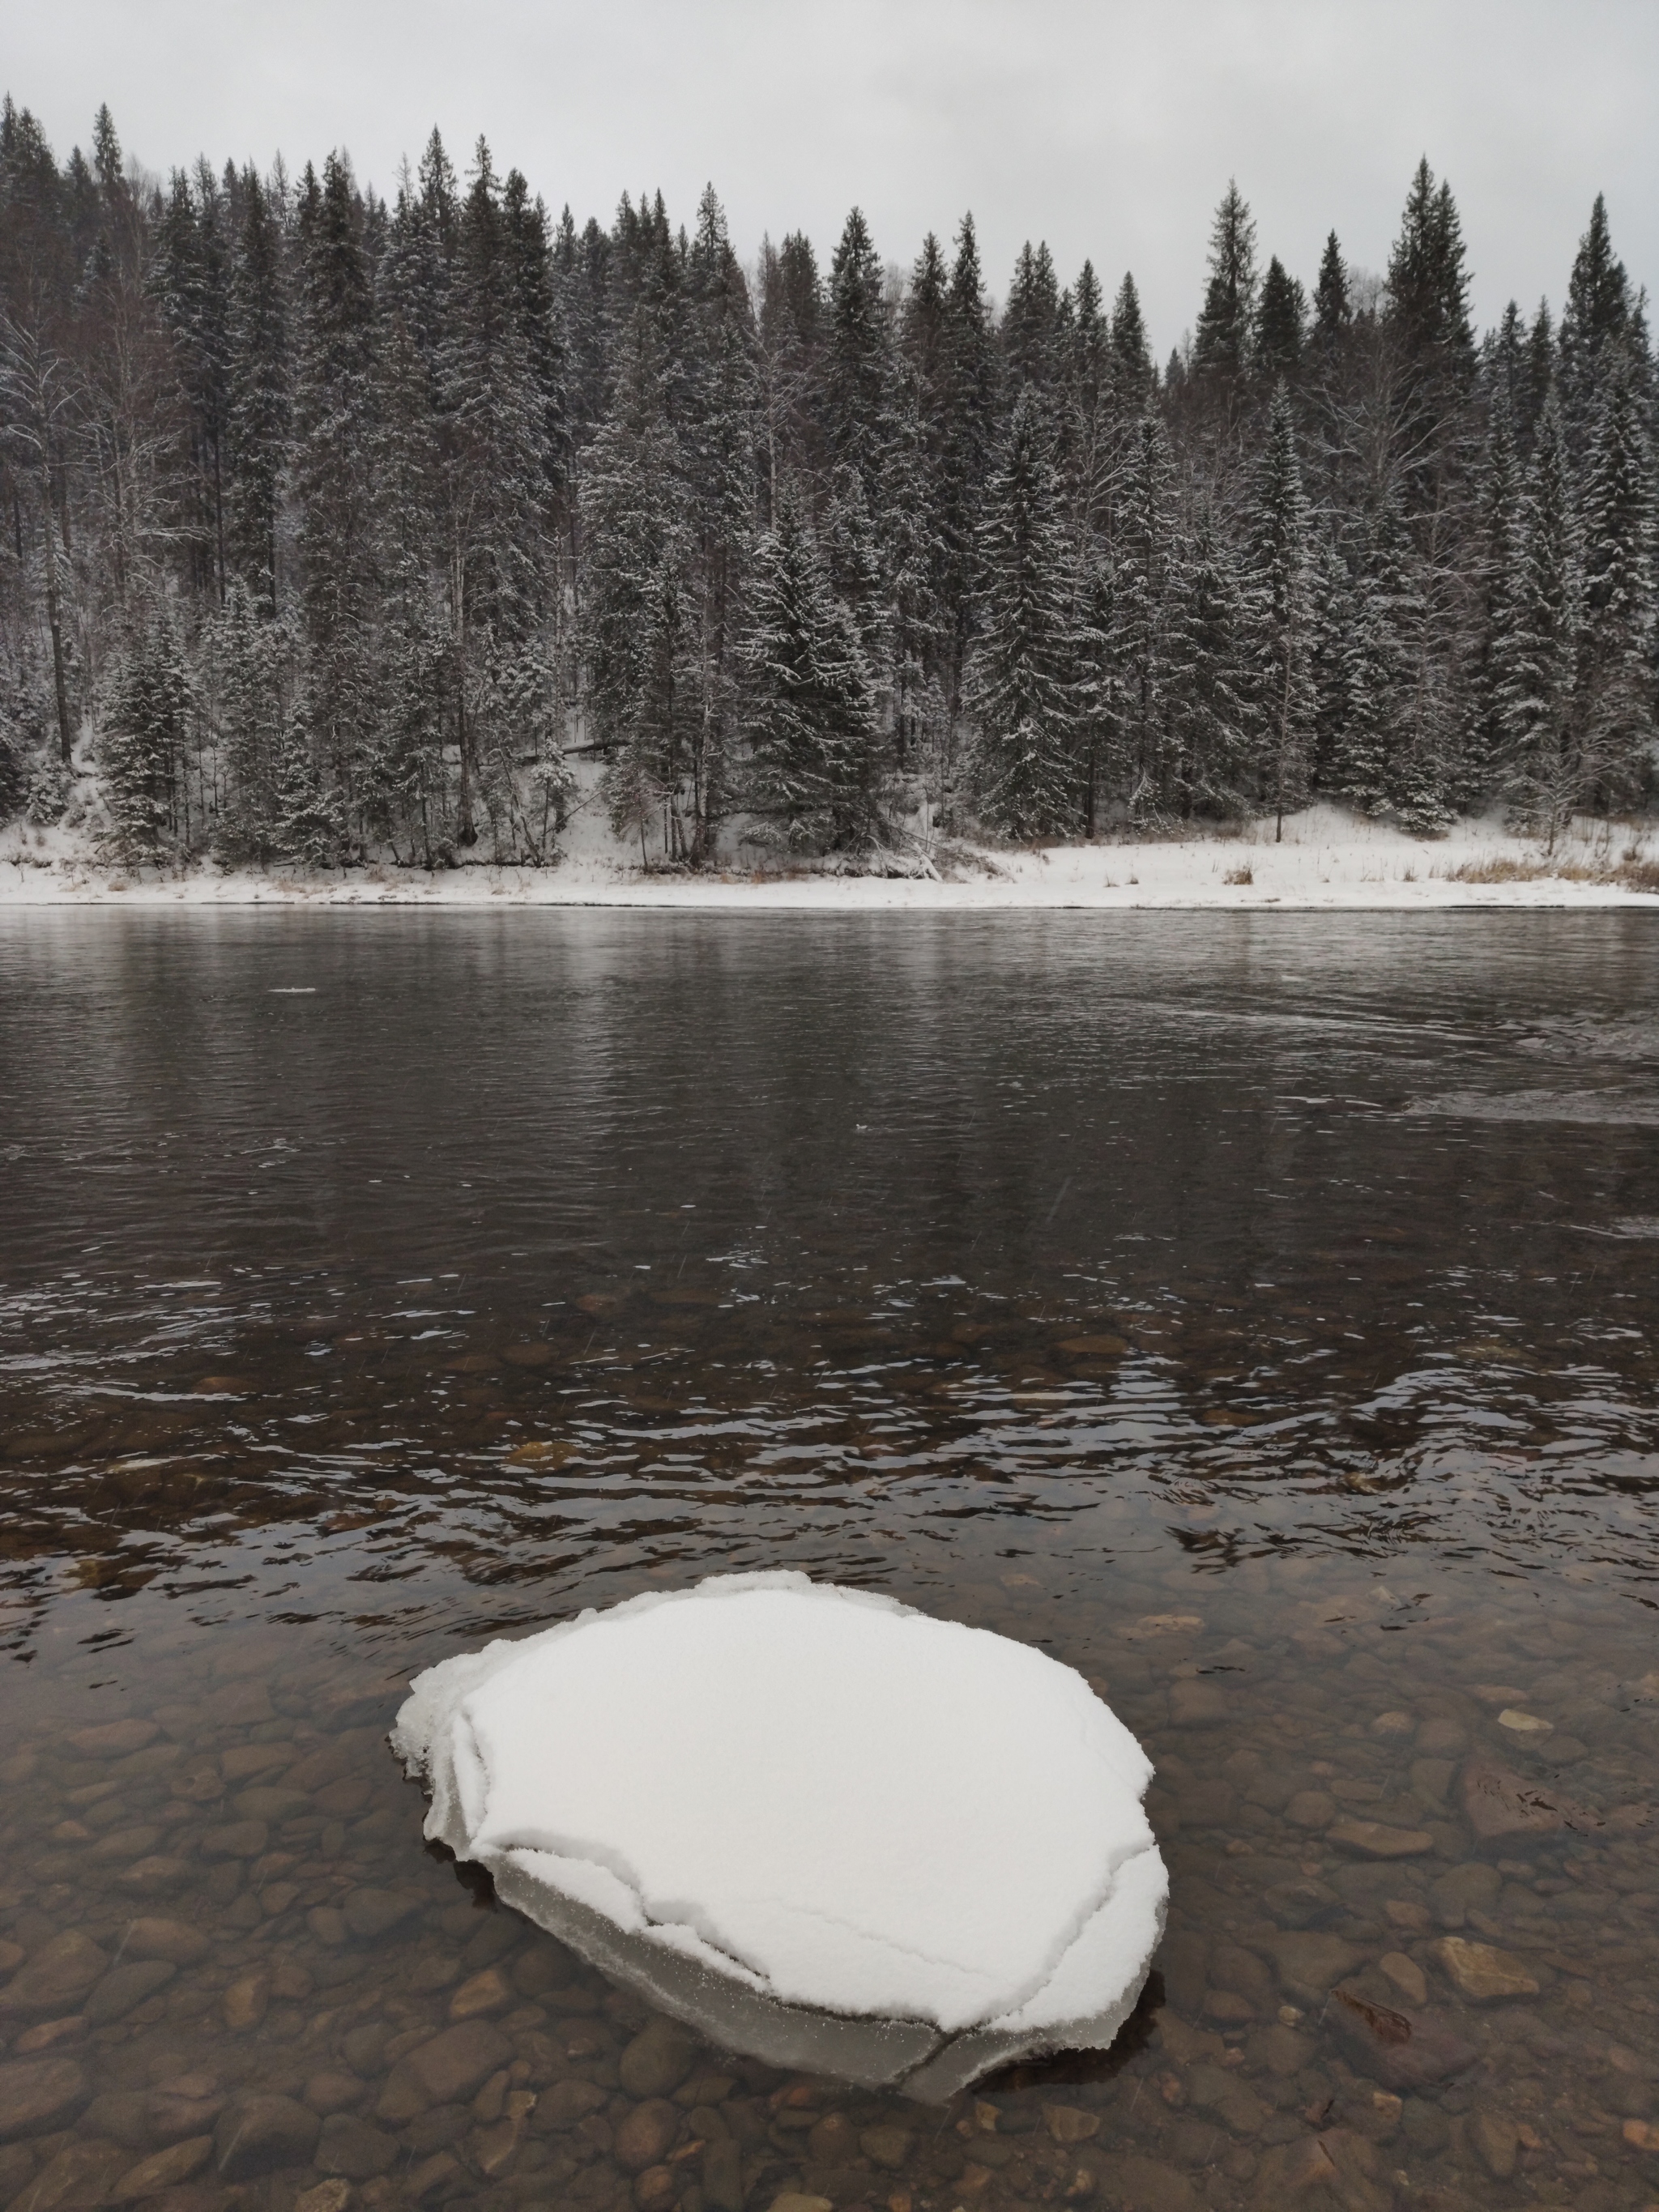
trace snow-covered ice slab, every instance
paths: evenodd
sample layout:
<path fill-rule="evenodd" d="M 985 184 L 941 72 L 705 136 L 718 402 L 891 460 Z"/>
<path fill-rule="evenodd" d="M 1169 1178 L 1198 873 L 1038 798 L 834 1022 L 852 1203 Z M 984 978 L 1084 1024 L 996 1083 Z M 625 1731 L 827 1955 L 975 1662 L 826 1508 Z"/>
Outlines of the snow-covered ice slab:
<path fill-rule="evenodd" d="M 392 1744 L 432 1793 L 425 1833 L 490 1870 L 500 1896 L 611 1974 L 720 2043 L 770 2061 L 941 2101 L 988 2069 L 1034 2051 L 1109 2045 L 1136 2002 L 1164 1929 L 1168 1878 L 1140 1802 L 1153 1770 L 1135 1738 L 1074 1671 L 1018 1643 L 792 1572 L 715 1577 L 686 1590 L 650 1595 L 439 1664 L 414 1680 Z"/>

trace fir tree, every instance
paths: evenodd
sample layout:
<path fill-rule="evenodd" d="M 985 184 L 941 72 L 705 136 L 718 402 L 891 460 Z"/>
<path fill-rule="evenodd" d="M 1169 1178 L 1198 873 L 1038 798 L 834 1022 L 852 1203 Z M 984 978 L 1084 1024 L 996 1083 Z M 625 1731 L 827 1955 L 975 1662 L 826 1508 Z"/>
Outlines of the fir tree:
<path fill-rule="evenodd" d="M 1036 838 L 1076 827 L 1082 811 L 1075 743 L 1079 717 L 1074 605 L 1076 581 L 1061 511 L 1059 481 L 1044 408 L 1028 389 L 1015 402 L 1002 455 L 989 486 L 980 534 L 981 588 L 976 638 L 964 702 L 976 725 L 974 781 L 982 817 L 1011 836 Z"/>

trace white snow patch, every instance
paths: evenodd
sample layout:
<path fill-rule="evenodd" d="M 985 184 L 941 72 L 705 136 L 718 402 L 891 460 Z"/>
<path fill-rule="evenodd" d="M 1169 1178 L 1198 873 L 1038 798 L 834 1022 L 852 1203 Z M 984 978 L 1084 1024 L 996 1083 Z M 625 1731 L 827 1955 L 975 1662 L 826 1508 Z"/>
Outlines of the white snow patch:
<path fill-rule="evenodd" d="M 990 1632 L 933 1620 L 889 1600 L 784 1574 L 715 1577 L 684 1591 L 650 1595 L 437 1666 L 417 1677 L 394 1728 L 392 1744 L 433 1792 L 426 1832 L 489 1869 L 507 1900 L 706 2033 L 763 2057 L 942 2098 L 988 2067 L 1029 2050 L 1109 2044 L 1138 1996 L 1162 1933 L 1168 1881 L 1141 1803 L 1152 1767 L 1135 1739 L 1077 1674 L 1037 1651 Z"/>
<path fill-rule="evenodd" d="M 809 911 L 1218 908 L 1238 910 L 1659 907 L 1659 895 L 1617 880 L 1621 863 L 1659 861 L 1659 831 L 1586 817 L 1575 822 L 1551 851 L 1489 819 L 1462 819 L 1432 839 L 1322 803 L 1285 818 L 1280 837 L 1272 819 L 1176 840 L 1152 837 L 1008 850 L 931 846 L 941 872 L 887 878 L 830 872 L 750 871 L 737 845 L 726 868 L 696 875 L 645 873 L 611 831 L 589 796 L 569 829 L 562 860 L 549 869 L 489 865 L 483 860 L 434 873 L 385 864 L 340 872 L 223 869 L 208 860 L 178 873 L 118 869 L 98 859 L 93 838 L 66 828 L 0 830 L 0 907 L 70 903 L 489 907 L 600 905 L 713 910 L 794 909 Z"/>

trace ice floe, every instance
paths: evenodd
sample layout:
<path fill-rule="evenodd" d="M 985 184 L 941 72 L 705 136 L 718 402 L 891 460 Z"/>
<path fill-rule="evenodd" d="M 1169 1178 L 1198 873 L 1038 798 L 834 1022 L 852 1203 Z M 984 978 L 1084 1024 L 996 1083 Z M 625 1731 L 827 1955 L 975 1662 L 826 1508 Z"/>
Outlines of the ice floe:
<path fill-rule="evenodd" d="M 393 1729 L 392 1746 L 432 1793 L 425 1832 L 490 1871 L 501 1898 L 659 2006 L 729 2046 L 770 2060 L 939 2100 L 994 2065 L 1035 2051 L 1109 2045 L 1135 2002 L 1163 1930 L 1168 1880 L 1141 1803 L 1152 1769 L 1139 1743 L 1076 1672 L 997 1634 L 933 1619 L 889 1599 L 777 1573 L 714 1577 L 686 1590 L 650 1595 L 446 1662 L 417 1676 Z"/>

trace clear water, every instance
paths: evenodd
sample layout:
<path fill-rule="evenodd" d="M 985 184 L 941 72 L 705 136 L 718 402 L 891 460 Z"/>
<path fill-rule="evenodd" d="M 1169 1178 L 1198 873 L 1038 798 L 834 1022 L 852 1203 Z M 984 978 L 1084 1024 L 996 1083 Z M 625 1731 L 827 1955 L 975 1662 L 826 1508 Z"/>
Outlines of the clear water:
<path fill-rule="evenodd" d="M 0 1745 L 0 2199 L 36 2212 L 132 2201 L 189 2212 L 359 2203 L 764 2209 L 786 2192 L 898 2212 L 1022 2203 L 1645 2206 L 1659 2199 L 1659 1668 L 1654 1306 L 1659 1228 L 1659 923 L 1619 915 L 853 917 L 33 913 L 0 919 L 0 1457 L 5 1667 Z M 422 1802 L 379 1744 L 410 1673 L 483 1637 L 719 1570 L 787 1564 L 1036 1642 L 1094 1678 L 1150 1747 L 1174 1902 L 1163 1966 L 1118 2050 L 1014 2074 L 939 2114 L 691 2048 L 422 1847 Z M 1536 1829 L 1483 1839 L 1464 1809 L 1469 1761 L 1542 1806 Z M 1492 1948 L 1504 1995 L 1477 1997 L 1462 1943 Z"/>

